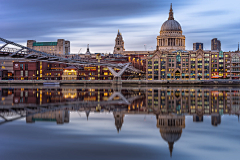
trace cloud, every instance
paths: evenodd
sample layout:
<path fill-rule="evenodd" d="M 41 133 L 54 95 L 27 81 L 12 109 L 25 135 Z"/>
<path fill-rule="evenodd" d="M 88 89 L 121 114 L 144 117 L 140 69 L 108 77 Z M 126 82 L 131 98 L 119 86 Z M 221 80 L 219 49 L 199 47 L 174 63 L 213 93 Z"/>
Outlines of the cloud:
<path fill-rule="evenodd" d="M 0 37 L 21 43 L 25 43 L 29 39 L 33 39 L 39 41 L 55 41 L 61 38 L 71 40 L 71 52 L 78 52 L 80 47 L 86 50 L 86 44 L 90 44 L 92 52 L 112 52 L 114 45 L 118 28 L 123 33 L 123 37 L 125 41 L 125 46 L 126 50 L 144 50 L 143 43 L 156 49 L 156 37 L 158 36 L 161 25 L 167 19 L 170 2 L 163 0 L 123 0 L 119 1 L 107 0 L 67 0 L 57 0 L 59 1 L 47 0 L 36 1 L 28 0 L 2 0 L 0 6 L 1 7 L 0 14 L 1 25 L 0 26 Z M 205 2 L 185 0 L 172 0 L 174 12 L 174 15 L 181 24 L 189 47 L 195 41 L 201 40 L 205 37 L 205 42 L 214 37 L 219 37 L 223 39 L 233 39 L 226 41 L 226 47 L 237 40 L 236 33 L 239 33 L 239 23 L 230 22 L 223 23 L 228 15 L 233 17 L 232 9 L 225 8 L 223 11 L 216 5 L 223 5 L 222 1 L 214 6 L 209 5 L 205 8 L 202 8 L 200 4 Z M 221 16 L 225 18 L 220 20 L 222 23 L 213 22 Z M 196 10 L 196 6 L 201 7 L 201 9 Z"/>

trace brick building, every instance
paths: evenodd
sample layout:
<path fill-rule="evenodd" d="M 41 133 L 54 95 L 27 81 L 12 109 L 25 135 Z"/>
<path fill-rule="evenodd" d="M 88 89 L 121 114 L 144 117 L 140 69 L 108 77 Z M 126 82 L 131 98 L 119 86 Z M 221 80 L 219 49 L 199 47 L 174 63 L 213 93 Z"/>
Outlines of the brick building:
<path fill-rule="evenodd" d="M 63 68 L 67 67 L 67 64 L 63 64 L 47 62 L 37 61 L 20 61 L 18 62 L 13 62 L 14 79 L 17 80 L 61 80 L 61 76 L 63 71 Z"/>

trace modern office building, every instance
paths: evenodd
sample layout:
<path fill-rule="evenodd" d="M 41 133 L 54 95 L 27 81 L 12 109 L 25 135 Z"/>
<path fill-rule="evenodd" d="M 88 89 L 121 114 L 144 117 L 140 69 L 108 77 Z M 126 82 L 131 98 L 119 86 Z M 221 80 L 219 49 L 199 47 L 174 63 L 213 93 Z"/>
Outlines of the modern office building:
<path fill-rule="evenodd" d="M 221 41 L 216 38 L 213 38 L 211 41 L 211 50 L 214 50 L 221 51 Z"/>
<path fill-rule="evenodd" d="M 70 53 L 70 41 L 69 41 L 62 39 L 58 39 L 57 42 L 37 42 L 34 40 L 28 40 L 27 43 L 27 47 L 35 50 L 44 52 L 56 55 L 69 55 Z"/>
<path fill-rule="evenodd" d="M 204 49 L 203 47 L 203 43 L 199 42 L 195 42 L 197 43 L 193 43 L 193 50 Z"/>

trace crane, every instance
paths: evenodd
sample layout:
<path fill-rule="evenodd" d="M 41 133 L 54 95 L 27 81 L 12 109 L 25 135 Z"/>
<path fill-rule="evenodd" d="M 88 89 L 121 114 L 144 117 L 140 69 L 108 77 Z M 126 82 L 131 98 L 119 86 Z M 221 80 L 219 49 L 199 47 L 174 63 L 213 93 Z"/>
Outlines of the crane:
<path fill-rule="evenodd" d="M 78 53 L 79 55 L 80 53 L 82 48 L 81 47 Z"/>

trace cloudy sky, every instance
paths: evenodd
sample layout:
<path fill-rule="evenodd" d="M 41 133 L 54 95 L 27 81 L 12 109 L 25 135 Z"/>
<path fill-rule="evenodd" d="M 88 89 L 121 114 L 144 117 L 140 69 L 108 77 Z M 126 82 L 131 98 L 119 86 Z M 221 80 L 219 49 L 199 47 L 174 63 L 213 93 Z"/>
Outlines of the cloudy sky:
<path fill-rule="evenodd" d="M 0 0 L 0 37 L 25 45 L 27 40 L 32 39 L 38 41 L 55 41 L 58 39 L 66 39 L 71 41 L 71 53 L 78 53 L 81 47 L 81 52 L 85 54 L 87 44 L 90 44 L 90 51 L 94 53 L 99 52 L 113 52 L 115 38 L 119 29 L 123 36 L 126 50 L 145 50 L 144 45 L 146 45 L 148 50 L 152 50 L 156 48 L 156 38 L 159 34 L 162 23 L 168 18 L 170 3 L 173 3 L 174 18 L 182 25 L 183 33 L 186 37 L 186 49 L 192 49 L 192 43 L 197 42 L 204 42 L 204 49 L 210 49 L 210 42 L 212 38 L 217 38 L 222 41 L 222 51 L 236 50 L 238 42 L 240 42 L 240 16 L 239 12 L 240 0 L 198 0 L 200 1 L 186 0 L 117 0 Z"/>

